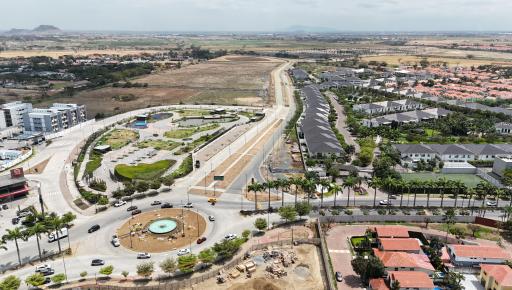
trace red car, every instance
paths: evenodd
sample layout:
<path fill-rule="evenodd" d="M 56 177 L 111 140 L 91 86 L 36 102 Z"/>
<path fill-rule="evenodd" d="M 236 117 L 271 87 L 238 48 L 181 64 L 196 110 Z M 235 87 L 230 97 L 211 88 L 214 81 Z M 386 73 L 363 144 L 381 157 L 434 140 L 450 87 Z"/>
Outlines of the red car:
<path fill-rule="evenodd" d="M 197 240 L 197 244 L 200 244 L 204 242 L 205 240 L 206 242 L 206 237 L 202 237 L 198 239 Z"/>

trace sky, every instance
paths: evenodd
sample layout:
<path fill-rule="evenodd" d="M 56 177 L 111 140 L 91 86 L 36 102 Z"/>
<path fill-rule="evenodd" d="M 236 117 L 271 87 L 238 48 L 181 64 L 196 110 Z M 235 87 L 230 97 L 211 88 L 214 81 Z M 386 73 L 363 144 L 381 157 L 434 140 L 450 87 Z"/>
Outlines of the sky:
<path fill-rule="evenodd" d="M 112 31 L 116 30 L 135 31 L 286 31 L 293 27 L 304 27 L 327 28 L 340 31 L 512 31 L 512 0 L 507 0 L 0 0 L 2 10 L 0 20 L 0 30 L 7 30 L 13 28 L 33 28 L 41 24 L 54 25 L 64 30 Z"/>

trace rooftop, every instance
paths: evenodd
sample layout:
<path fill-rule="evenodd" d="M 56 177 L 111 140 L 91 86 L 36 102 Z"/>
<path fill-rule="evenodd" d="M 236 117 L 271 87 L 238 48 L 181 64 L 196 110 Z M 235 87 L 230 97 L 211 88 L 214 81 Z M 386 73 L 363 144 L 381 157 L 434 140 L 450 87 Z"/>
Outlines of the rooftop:
<path fill-rule="evenodd" d="M 434 287 L 433 281 L 429 277 L 426 273 L 422 272 L 404 271 L 393 271 L 389 273 L 392 281 L 398 281 L 400 285 L 400 288 L 412 288 L 429 289 L 433 289 Z"/>
<path fill-rule="evenodd" d="M 10 175 L 3 175 L 1 176 L 0 177 L 0 188 L 13 185 L 19 184 L 27 181 L 28 180 L 24 177 L 13 178 L 12 179 Z"/>
<path fill-rule="evenodd" d="M 398 268 L 402 267 L 409 268 L 418 268 L 433 271 L 435 270 L 431 264 L 427 256 L 422 254 L 414 254 L 402 252 L 386 252 L 375 249 L 374 250 L 375 255 L 379 258 L 386 268 Z"/>
<path fill-rule="evenodd" d="M 420 242 L 416 239 L 410 238 L 382 238 L 381 237 L 380 242 L 384 251 L 417 251 L 421 250 Z"/>
<path fill-rule="evenodd" d="M 459 257 L 477 258 L 498 259 L 507 259 L 511 258 L 511 254 L 501 248 L 497 246 L 468 245 L 448 245 L 449 248 L 451 248 L 454 254 Z"/>
<path fill-rule="evenodd" d="M 405 238 L 409 238 L 409 234 L 407 228 L 400 226 L 376 226 L 375 228 L 376 234 L 377 232 L 378 237 L 386 237 Z"/>
<path fill-rule="evenodd" d="M 512 268 L 511 268 L 507 265 L 496 265 L 482 264 L 481 267 L 482 270 L 485 271 L 488 276 L 493 277 L 496 282 L 503 287 L 505 286 L 508 287 L 512 287 Z"/>
<path fill-rule="evenodd" d="M 375 278 L 377 279 L 372 279 L 369 281 L 370 289 L 373 290 L 389 290 L 389 288 L 383 278 Z"/>

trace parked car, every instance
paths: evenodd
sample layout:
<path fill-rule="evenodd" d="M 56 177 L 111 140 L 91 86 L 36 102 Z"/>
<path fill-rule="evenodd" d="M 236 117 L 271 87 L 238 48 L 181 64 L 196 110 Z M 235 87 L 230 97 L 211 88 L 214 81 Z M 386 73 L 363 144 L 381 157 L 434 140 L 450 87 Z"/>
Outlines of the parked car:
<path fill-rule="evenodd" d="M 162 204 L 161 201 L 156 200 L 152 202 L 151 205 L 151 206 L 160 205 Z"/>
<path fill-rule="evenodd" d="M 49 268 L 45 269 L 39 272 L 40 273 L 44 275 L 42 276 L 49 276 L 54 274 L 55 272 L 52 268 Z"/>
<path fill-rule="evenodd" d="M 119 207 L 124 205 L 128 202 L 121 200 L 119 200 L 114 203 L 114 207 Z"/>
<path fill-rule="evenodd" d="M 344 281 L 343 280 L 342 274 L 338 271 L 334 273 L 336 274 L 335 275 L 336 281 L 340 282 Z"/>
<path fill-rule="evenodd" d="M 167 202 L 166 202 L 162 204 L 161 207 L 162 208 L 173 208 L 173 205 Z"/>
<path fill-rule="evenodd" d="M 235 234 L 229 234 L 225 236 L 224 239 L 230 241 L 228 240 L 233 240 L 237 238 L 237 235 Z"/>
<path fill-rule="evenodd" d="M 379 200 L 379 205 L 392 205 L 391 201 L 385 200 L 381 200 L 380 202 Z"/>
<path fill-rule="evenodd" d="M 114 247 L 119 247 L 120 245 L 120 241 L 117 235 L 113 235 L 111 242 Z"/>
<path fill-rule="evenodd" d="M 131 211 L 136 210 L 139 208 L 136 206 L 131 206 L 127 208 L 127 211 Z"/>
<path fill-rule="evenodd" d="M 178 256 L 182 256 L 185 255 L 190 254 L 191 250 L 190 252 L 190 249 L 187 248 L 179 250 L 177 254 Z"/>
<path fill-rule="evenodd" d="M 18 211 L 17 213 L 17 217 L 22 218 L 20 217 L 25 217 L 31 214 L 31 212 L 27 210 L 21 210 L 23 211 Z"/>
<path fill-rule="evenodd" d="M 184 205 L 184 208 L 193 208 L 193 207 L 192 203 L 188 202 L 188 203 Z"/>
<path fill-rule="evenodd" d="M 487 206 L 491 207 L 495 207 L 497 206 L 497 202 L 495 201 L 488 201 L 486 202 Z"/>
<path fill-rule="evenodd" d="M 3 204 L 2 207 L 3 210 L 7 210 L 9 208 L 7 204 Z"/>
<path fill-rule="evenodd" d="M 92 233 L 100 229 L 100 225 L 96 224 L 94 225 L 90 228 L 88 229 L 88 233 Z"/>
<path fill-rule="evenodd" d="M 390 197 L 390 199 L 392 199 L 396 200 L 397 198 L 397 196 L 393 194 L 391 194 Z"/>
<path fill-rule="evenodd" d="M 105 261 L 101 259 L 93 259 L 91 262 L 91 266 L 101 266 L 105 264 Z"/>
<path fill-rule="evenodd" d="M 215 221 L 215 217 L 211 215 L 208 216 L 209 221 L 213 221 L 211 222 Z"/>
<path fill-rule="evenodd" d="M 131 215 L 132 213 L 132 217 L 134 215 L 140 214 L 142 211 L 138 209 L 137 208 L 136 210 L 132 211 Z"/>
<path fill-rule="evenodd" d="M 138 253 L 137 255 L 137 259 L 147 259 L 151 258 L 151 255 L 148 253 Z"/>
<path fill-rule="evenodd" d="M 39 273 L 45 271 L 47 269 L 51 269 L 51 266 L 48 264 L 44 264 L 36 266 L 35 271 L 37 273 Z"/>
<path fill-rule="evenodd" d="M 206 237 L 202 237 L 197 239 L 197 244 L 200 244 L 204 242 L 204 240 L 205 242 L 207 238 Z"/>

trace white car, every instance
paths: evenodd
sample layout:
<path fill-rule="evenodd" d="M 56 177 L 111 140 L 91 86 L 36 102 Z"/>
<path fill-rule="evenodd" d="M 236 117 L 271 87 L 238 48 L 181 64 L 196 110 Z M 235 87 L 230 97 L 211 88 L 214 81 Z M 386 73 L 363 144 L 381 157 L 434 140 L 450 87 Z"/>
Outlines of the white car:
<path fill-rule="evenodd" d="M 229 234 L 225 236 L 224 239 L 229 241 L 232 240 L 236 239 L 237 237 L 237 235 L 235 234 Z"/>
<path fill-rule="evenodd" d="M 44 272 L 48 270 L 49 269 L 51 269 L 51 266 L 48 264 L 44 264 L 36 266 L 35 271 L 37 273 Z"/>
<path fill-rule="evenodd" d="M 191 250 L 190 252 L 190 249 L 187 248 L 179 250 L 177 254 L 178 256 L 182 256 L 185 255 L 190 254 Z"/>
<path fill-rule="evenodd" d="M 112 238 L 111 242 L 114 247 L 119 247 L 120 245 L 120 241 L 118 237 L 116 236 L 118 235 L 114 235 Z"/>
<path fill-rule="evenodd" d="M 193 208 L 192 202 L 191 204 L 190 202 L 186 204 L 182 207 L 187 208 Z"/>
<path fill-rule="evenodd" d="M 148 253 L 138 253 L 137 255 L 137 259 L 147 259 L 151 258 L 151 255 Z"/>
<path fill-rule="evenodd" d="M 488 201 L 486 202 L 487 206 L 494 207 L 498 206 L 497 205 L 497 202 L 495 201 Z"/>
<path fill-rule="evenodd" d="M 383 205 L 391 205 L 391 201 L 386 200 L 382 200 L 378 202 L 380 203 L 378 204 Z"/>
<path fill-rule="evenodd" d="M 114 203 L 114 207 L 119 207 L 124 205 L 128 202 L 121 200 L 119 200 Z"/>

